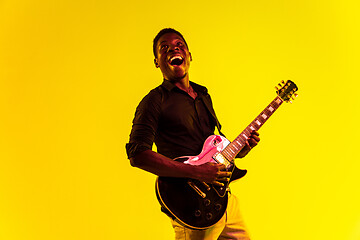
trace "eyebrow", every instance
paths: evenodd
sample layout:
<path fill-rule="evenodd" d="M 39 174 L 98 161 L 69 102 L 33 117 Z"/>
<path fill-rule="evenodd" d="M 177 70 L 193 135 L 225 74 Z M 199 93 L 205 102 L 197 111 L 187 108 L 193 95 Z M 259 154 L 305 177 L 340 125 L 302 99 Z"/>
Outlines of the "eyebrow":
<path fill-rule="evenodd" d="M 163 43 L 164 43 L 168 42 L 164 40 L 165 41 L 160 42 L 159 45 L 159 46 Z"/>
<path fill-rule="evenodd" d="M 165 40 L 161 41 L 158 45 L 159 46 L 161 46 L 161 44 L 166 43 L 168 42 Z M 179 37 L 180 38 L 175 39 L 181 41 L 183 44 L 184 42 L 184 40 L 183 39 Z"/>

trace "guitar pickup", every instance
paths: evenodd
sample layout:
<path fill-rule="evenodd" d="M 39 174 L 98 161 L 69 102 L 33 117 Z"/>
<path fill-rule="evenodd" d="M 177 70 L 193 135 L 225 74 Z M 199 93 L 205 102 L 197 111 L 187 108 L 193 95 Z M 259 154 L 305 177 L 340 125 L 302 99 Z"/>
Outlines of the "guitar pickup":
<path fill-rule="evenodd" d="M 187 180 L 189 181 L 187 182 L 191 188 L 192 188 L 203 198 L 207 197 L 206 196 L 206 194 L 199 189 L 191 180 Z"/>
<path fill-rule="evenodd" d="M 218 152 L 214 154 L 213 159 L 218 163 L 220 163 L 226 166 L 226 167 L 228 170 L 231 165 L 231 163 L 219 152 Z"/>
<path fill-rule="evenodd" d="M 211 188 L 207 183 L 203 182 L 201 182 L 206 188 L 207 191 L 210 191 L 211 189 Z"/>

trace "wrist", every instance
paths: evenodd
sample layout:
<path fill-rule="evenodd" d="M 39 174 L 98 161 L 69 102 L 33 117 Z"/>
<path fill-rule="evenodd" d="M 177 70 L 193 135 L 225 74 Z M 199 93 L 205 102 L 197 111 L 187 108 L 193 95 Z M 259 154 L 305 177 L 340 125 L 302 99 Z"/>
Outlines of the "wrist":
<path fill-rule="evenodd" d="M 201 169 L 202 171 L 201 167 L 194 165 L 186 165 L 189 166 L 189 170 L 188 172 L 189 178 L 195 179 L 199 179 L 201 176 Z"/>

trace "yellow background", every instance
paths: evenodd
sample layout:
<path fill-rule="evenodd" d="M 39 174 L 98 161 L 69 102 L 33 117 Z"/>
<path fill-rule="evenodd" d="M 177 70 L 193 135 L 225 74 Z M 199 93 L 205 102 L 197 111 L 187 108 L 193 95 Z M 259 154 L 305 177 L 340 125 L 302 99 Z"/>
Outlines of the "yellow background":
<path fill-rule="evenodd" d="M 125 149 L 135 108 L 143 96 L 162 81 L 162 74 L 153 66 L 152 39 L 162 27 L 174 27 L 184 34 L 193 56 L 189 79 L 208 87 L 225 134 L 231 141 L 275 96 L 274 86 L 283 79 L 292 79 L 299 86 L 299 96 L 293 104 L 284 104 L 260 131 L 261 141 L 248 157 L 238 162 L 238 166 L 249 170 L 247 177 L 232 184 L 232 190 L 240 197 L 244 217 L 254 240 L 328 240 L 360 240 L 359 151 L 359 120 L 358 77 L 359 36 L 358 1 L 293 0 L 227 1 L 123 1 L 97 0 L 89 1 L 1 0 L 0 8 L 0 239 L 8 240 L 121 239 L 173 239 L 173 232 L 167 217 L 161 213 L 154 192 L 155 176 L 129 166 Z"/>

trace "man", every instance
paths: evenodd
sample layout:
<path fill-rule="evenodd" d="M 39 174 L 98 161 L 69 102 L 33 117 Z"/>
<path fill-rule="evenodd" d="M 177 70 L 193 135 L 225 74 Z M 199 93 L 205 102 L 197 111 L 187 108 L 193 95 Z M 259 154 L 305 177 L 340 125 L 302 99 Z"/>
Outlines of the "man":
<path fill-rule="evenodd" d="M 162 84 L 148 93 L 140 103 L 136 110 L 129 142 L 126 146 L 127 152 L 131 165 L 160 176 L 190 178 L 221 186 L 221 181 L 228 180 L 231 175 L 222 164 L 208 163 L 196 166 L 171 160 L 177 157 L 198 155 L 201 151 L 203 144 L 207 137 L 214 134 L 215 126 L 220 130 L 220 126 L 212 106 L 211 100 L 206 88 L 189 81 L 189 69 L 192 57 L 187 44 L 182 34 L 173 29 L 167 28 L 160 31 L 154 39 L 153 46 L 155 66 L 161 70 L 164 80 Z M 249 239 L 240 214 L 236 197 L 230 194 L 227 211 L 223 218 L 215 225 L 205 230 L 195 230 L 182 226 L 176 221 L 172 220 L 176 239 Z M 246 145 L 237 156 L 244 157 L 259 141 L 258 133 L 254 130 L 249 138 Z M 157 145 L 157 153 L 151 150 L 153 142 Z"/>

